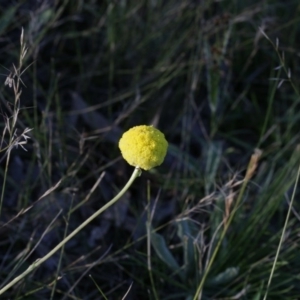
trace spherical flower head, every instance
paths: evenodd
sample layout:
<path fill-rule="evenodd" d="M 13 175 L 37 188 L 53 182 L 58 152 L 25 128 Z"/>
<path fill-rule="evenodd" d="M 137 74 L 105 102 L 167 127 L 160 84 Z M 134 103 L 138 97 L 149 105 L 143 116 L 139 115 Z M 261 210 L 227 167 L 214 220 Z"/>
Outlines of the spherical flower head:
<path fill-rule="evenodd" d="M 164 160 L 168 147 L 168 143 L 165 138 L 164 134 L 160 131 L 152 126 L 140 125 L 142 126 L 136 126 L 130 129 L 124 133 L 119 142 L 119 147 L 121 151 L 123 158 L 131 165 L 146 170 L 153 168 L 160 165 Z"/>

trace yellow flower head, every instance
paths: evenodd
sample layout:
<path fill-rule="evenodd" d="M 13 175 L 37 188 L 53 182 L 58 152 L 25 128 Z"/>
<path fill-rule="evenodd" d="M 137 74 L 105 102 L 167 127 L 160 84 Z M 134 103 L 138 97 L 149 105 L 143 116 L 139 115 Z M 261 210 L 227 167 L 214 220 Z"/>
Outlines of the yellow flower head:
<path fill-rule="evenodd" d="M 142 126 L 136 126 L 130 129 L 124 133 L 119 142 L 119 147 L 121 151 L 123 158 L 131 165 L 142 169 L 147 170 L 160 165 L 163 161 L 167 152 L 168 144 L 163 133 L 157 129 L 152 126 L 140 125 Z"/>

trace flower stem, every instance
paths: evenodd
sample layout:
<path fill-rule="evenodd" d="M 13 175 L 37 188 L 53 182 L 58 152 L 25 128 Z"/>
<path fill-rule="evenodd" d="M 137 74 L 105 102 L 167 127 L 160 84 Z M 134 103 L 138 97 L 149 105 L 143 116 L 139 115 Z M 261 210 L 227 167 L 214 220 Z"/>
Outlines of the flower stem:
<path fill-rule="evenodd" d="M 142 171 L 138 168 L 135 169 L 129 180 L 120 192 L 116 196 L 87 219 L 72 232 L 66 237 L 55 247 L 48 253 L 43 257 L 37 260 L 33 263 L 22 273 L 6 285 L 0 290 L 0 295 L 1 295 L 10 288 L 38 267 L 44 262 L 48 259 L 61 248 L 81 230 L 87 225 L 104 211 L 119 200 L 125 193 L 132 184 L 136 178 L 140 176 Z"/>

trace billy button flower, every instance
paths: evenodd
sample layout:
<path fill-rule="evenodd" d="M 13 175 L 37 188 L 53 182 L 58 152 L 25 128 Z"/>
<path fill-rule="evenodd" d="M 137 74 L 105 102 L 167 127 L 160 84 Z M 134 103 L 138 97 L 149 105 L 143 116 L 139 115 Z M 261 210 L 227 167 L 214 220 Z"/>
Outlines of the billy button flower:
<path fill-rule="evenodd" d="M 136 126 L 132 128 L 125 132 L 119 142 L 119 147 L 121 151 L 123 158 L 132 166 L 146 170 L 153 168 L 160 165 L 163 161 L 167 152 L 168 144 L 163 133 L 157 129 L 152 126 L 140 125 L 142 126 Z"/>
<path fill-rule="evenodd" d="M 128 181 L 115 197 L 101 207 L 83 222 L 60 242 L 50 251 L 45 255 L 31 264 L 24 272 L 17 276 L 0 289 L 0 296 L 9 289 L 13 287 L 30 273 L 38 267 L 60 249 L 80 231 L 104 211 L 117 202 L 127 191 L 137 177 L 141 175 L 141 169 L 148 170 L 161 164 L 163 161 L 167 151 L 168 144 L 164 136 L 164 134 L 154 127 L 142 125 L 143 126 L 136 126 L 125 132 L 119 142 L 119 146 L 123 155 L 124 159 L 128 161 L 128 163 L 136 167 Z M 73 209 L 76 209 L 86 201 L 84 200 Z"/>

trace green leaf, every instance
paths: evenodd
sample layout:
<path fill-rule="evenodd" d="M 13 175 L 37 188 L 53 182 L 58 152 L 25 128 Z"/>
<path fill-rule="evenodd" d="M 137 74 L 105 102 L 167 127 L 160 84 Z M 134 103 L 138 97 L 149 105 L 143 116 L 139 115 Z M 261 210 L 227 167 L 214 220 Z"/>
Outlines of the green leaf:
<path fill-rule="evenodd" d="M 204 50 L 205 56 L 207 63 L 207 76 L 208 98 L 211 111 L 213 115 L 216 113 L 218 105 L 220 101 L 219 87 L 220 77 L 220 72 L 215 68 L 214 67 L 212 55 L 210 46 L 207 40 L 205 40 L 204 46 Z"/>
<path fill-rule="evenodd" d="M 151 232 L 151 243 L 158 257 L 173 271 L 177 272 L 180 268 L 177 262 L 167 246 L 165 240 L 163 236 L 152 231 Z"/>
<path fill-rule="evenodd" d="M 237 267 L 230 267 L 225 270 L 225 271 L 220 273 L 212 279 L 211 279 L 209 283 L 214 285 L 225 284 L 233 280 L 239 273 L 239 268 Z"/>
<path fill-rule="evenodd" d="M 264 282 L 261 282 L 259 290 L 257 291 L 252 300 L 259 300 L 263 298 L 262 295 L 263 297 Z"/>
<path fill-rule="evenodd" d="M 194 223 L 189 219 L 185 218 L 186 219 L 182 219 L 176 220 L 177 226 L 177 234 L 178 236 L 181 240 L 183 244 L 183 249 L 185 277 L 188 278 L 190 274 L 191 275 L 195 275 L 197 273 L 196 270 L 196 257 L 197 253 L 195 251 L 194 241 L 197 237 L 197 233 L 198 231 Z"/>
<path fill-rule="evenodd" d="M 203 146 L 203 151 L 204 155 L 203 157 L 205 161 L 205 190 L 207 196 L 211 191 L 211 189 L 216 180 L 215 177 L 216 179 L 217 172 L 221 161 L 222 153 L 222 143 L 213 141 L 208 143 Z"/>
<path fill-rule="evenodd" d="M 15 13 L 18 7 L 19 6 L 13 6 L 4 11 L 0 19 L 0 34 L 2 34 L 12 21 L 13 21 Z"/>

